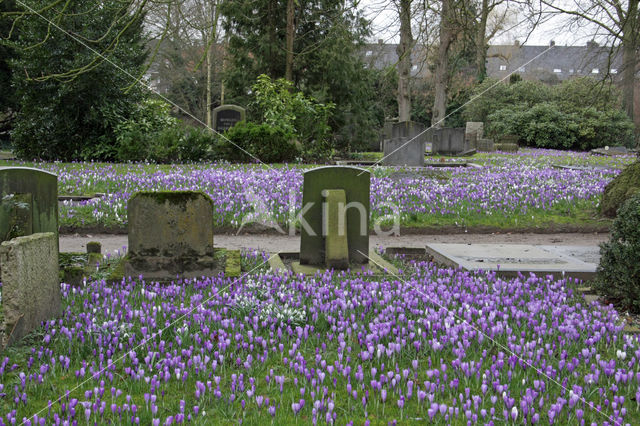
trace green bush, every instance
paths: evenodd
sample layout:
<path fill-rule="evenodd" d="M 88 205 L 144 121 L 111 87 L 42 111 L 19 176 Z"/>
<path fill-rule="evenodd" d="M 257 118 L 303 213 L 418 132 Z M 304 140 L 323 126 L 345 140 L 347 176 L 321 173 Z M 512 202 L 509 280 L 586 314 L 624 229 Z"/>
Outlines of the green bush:
<path fill-rule="evenodd" d="M 576 144 L 576 131 L 575 120 L 571 116 L 564 113 L 554 103 L 544 102 L 527 109 L 520 109 L 504 108 L 488 116 L 488 123 L 487 130 L 488 134 L 495 136 L 510 134 L 518 135 L 521 144 L 535 147 L 569 149 Z"/>
<path fill-rule="evenodd" d="M 634 312 L 640 312 L 640 193 L 625 202 L 618 212 L 618 216 L 614 222 L 610 241 L 600 245 L 601 258 L 594 284 L 594 288 L 603 296 L 621 303 L 627 308 Z"/>
<path fill-rule="evenodd" d="M 496 137 L 508 134 L 516 134 L 522 144 L 535 147 L 581 150 L 587 150 L 608 145 L 623 145 L 629 147 L 633 145 L 633 124 L 620 108 L 620 93 L 614 86 L 605 84 L 590 78 L 577 78 L 565 81 L 556 86 L 549 86 L 541 82 L 527 81 L 518 81 L 512 84 L 499 83 L 495 80 L 485 80 L 474 92 L 478 97 L 465 107 L 464 117 L 472 121 L 485 121 L 487 134 Z"/>
<path fill-rule="evenodd" d="M 300 154 L 300 150 L 293 140 L 293 135 L 280 127 L 276 127 L 266 123 L 258 124 L 247 122 L 240 122 L 223 134 L 228 140 L 222 140 L 216 150 L 219 159 L 236 162 L 250 162 L 257 161 L 256 158 L 265 163 L 288 162 L 294 161 Z"/>
<path fill-rule="evenodd" d="M 292 83 L 284 79 L 272 81 L 270 77 L 261 74 L 252 88 L 255 100 L 251 103 L 250 108 L 261 118 L 262 122 L 272 128 L 276 128 L 280 130 L 279 134 L 290 136 L 294 138 L 300 143 L 302 156 L 306 159 L 316 159 L 328 157 L 331 151 L 330 137 L 331 131 L 328 121 L 334 107 L 333 103 L 323 104 L 315 99 L 300 92 L 296 92 Z M 259 157 L 262 161 L 266 161 Z"/>

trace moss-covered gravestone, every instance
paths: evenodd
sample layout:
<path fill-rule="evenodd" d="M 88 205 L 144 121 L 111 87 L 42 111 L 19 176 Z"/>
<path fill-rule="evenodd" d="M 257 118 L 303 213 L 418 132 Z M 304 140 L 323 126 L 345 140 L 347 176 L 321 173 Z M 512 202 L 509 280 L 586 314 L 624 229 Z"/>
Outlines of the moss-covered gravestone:
<path fill-rule="evenodd" d="M 366 170 L 357 167 L 339 166 L 329 166 L 314 169 L 304 173 L 303 192 L 303 201 L 301 215 L 301 231 L 300 264 L 307 265 L 343 267 L 347 264 L 368 264 L 369 242 L 370 181 L 370 173 Z M 345 228 L 347 249 L 344 248 L 345 240 L 340 234 L 341 226 Z M 327 262 L 327 244 L 336 246 L 329 248 L 329 261 Z M 348 259 L 346 263 L 343 254 L 348 252 Z"/>
<path fill-rule="evenodd" d="M 213 203 L 210 197 L 200 192 L 188 191 L 179 191 L 175 192 L 139 192 L 128 201 L 128 253 L 124 268 L 125 275 L 135 276 L 140 275 L 152 279 L 170 279 L 179 275 L 183 277 L 195 277 L 217 273 L 214 255 L 213 236 Z"/>
<path fill-rule="evenodd" d="M 58 248 L 58 240 L 57 235 L 50 233 L 35 233 L 31 235 L 18 237 L 0 243 L 0 282 L 2 282 L 2 319 L 0 323 L 0 348 L 20 339 L 40 326 L 41 322 L 53 319 L 61 315 L 62 307 L 59 279 Z"/>
<path fill-rule="evenodd" d="M 9 240 L 16 237 L 29 235 L 34 233 L 51 232 L 55 234 L 57 242 L 58 230 L 57 176 L 48 172 L 34 168 L 20 167 L 0 167 L 0 242 Z"/>

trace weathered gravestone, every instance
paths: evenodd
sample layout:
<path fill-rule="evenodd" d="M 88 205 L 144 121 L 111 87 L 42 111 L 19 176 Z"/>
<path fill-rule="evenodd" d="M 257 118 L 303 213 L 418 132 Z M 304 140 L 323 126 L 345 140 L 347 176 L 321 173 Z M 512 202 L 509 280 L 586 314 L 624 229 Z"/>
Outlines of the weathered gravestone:
<path fill-rule="evenodd" d="M 495 145 L 493 139 L 488 139 L 482 138 L 477 140 L 477 150 L 480 151 L 487 152 L 491 152 L 495 151 Z"/>
<path fill-rule="evenodd" d="M 437 154 L 452 155 L 456 155 L 466 150 L 465 137 L 465 128 L 440 128 L 432 130 L 432 153 Z"/>
<path fill-rule="evenodd" d="M 59 277 L 58 248 L 58 239 L 56 234 L 49 232 L 18 237 L 0 243 L 0 282 L 2 282 L 2 312 L 4 320 L 0 325 L 0 348 L 20 339 L 39 326 L 41 322 L 58 317 L 62 311 Z"/>
<path fill-rule="evenodd" d="M 124 268 L 125 275 L 133 276 L 142 275 L 146 278 L 165 279 L 175 278 L 177 274 L 184 277 L 194 277 L 217 274 L 214 256 L 213 235 L 213 202 L 208 196 L 200 192 L 188 191 L 178 191 L 174 192 L 139 192 L 128 201 L 128 252 Z"/>
<path fill-rule="evenodd" d="M 484 122 L 466 122 L 465 137 L 465 141 L 469 149 L 473 148 L 477 148 L 477 143 L 478 139 L 482 139 L 484 135 Z"/>
<path fill-rule="evenodd" d="M 33 233 L 48 232 L 54 233 L 57 241 L 58 231 L 58 214 L 57 179 L 56 175 L 42 170 L 24 167 L 0 167 L 0 242 L 19 236 L 29 235 Z"/>
<path fill-rule="evenodd" d="M 220 133 L 223 133 L 239 122 L 245 120 L 246 113 L 244 108 L 236 105 L 223 105 L 213 109 L 213 124 L 214 130 Z"/>
<path fill-rule="evenodd" d="M 370 172 L 361 168 L 344 166 L 328 166 L 314 169 L 304 173 L 301 227 L 300 264 L 343 268 L 347 264 L 368 264 L 369 244 L 370 178 Z M 349 254 L 345 265 L 344 252 Z M 329 261 L 327 262 L 327 247 L 329 251 Z"/>
<path fill-rule="evenodd" d="M 409 121 L 393 123 L 391 138 L 384 141 L 383 148 L 384 153 L 383 160 L 383 164 L 387 166 L 401 166 L 420 167 L 424 166 L 424 162 L 425 144 L 427 136 L 425 132 L 425 127 L 420 123 Z"/>

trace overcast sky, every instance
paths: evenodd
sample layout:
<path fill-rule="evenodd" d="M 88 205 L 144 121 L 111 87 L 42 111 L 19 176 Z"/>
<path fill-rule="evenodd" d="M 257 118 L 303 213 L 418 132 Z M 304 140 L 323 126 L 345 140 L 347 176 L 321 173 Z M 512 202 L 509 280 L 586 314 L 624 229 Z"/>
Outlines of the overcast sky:
<path fill-rule="evenodd" d="M 491 41 L 491 44 L 512 44 L 516 39 L 523 43 L 531 31 L 526 44 L 530 45 L 548 45 L 551 39 L 559 45 L 585 45 L 588 40 L 594 39 L 595 27 L 577 28 L 573 26 L 569 26 L 566 18 L 557 16 L 540 25 L 532 33 L 530 25 L 525 22 L 524 16 L 511 15 L 505 30 L 501 31 L 497 37 Z M 362 0 L 361 7 L 367 18 L 372 20 L 373 34 L 370 41 L 382 39 L 387 43 L 398 43 L 398 33 L 397 10 L 391 5 L 389 0 Z M 596 36 L 595 39 L 602 44 L 607 43 L 604 38 Z"/>

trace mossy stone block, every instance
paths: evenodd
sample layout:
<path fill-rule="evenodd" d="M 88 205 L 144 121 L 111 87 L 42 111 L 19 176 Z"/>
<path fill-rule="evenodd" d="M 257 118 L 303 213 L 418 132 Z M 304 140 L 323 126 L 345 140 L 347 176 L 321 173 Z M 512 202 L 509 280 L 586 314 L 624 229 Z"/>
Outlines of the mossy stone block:
<path fill-rule="evenodd" d="M 346 197 L 347 238 L 350 263 L 360 264 L 368 262 L 367 256 L 369 244 L 370 181 L 370 172 L 362 168 L 346 166 L 328 166 L 317 168 L 303 173 L 303 201 L 301 215 L 301 230 L 300 263 L 313 265 L 324 266 L 325 262 L 325 237 L 323 233 L 323 200 L 322 191 L 326 189 L 343 189 Z"/>
<path fill-rule="evenodd" d="M 86 244 L 86 249 L 87 253 L 95 253 L 100 254 L 101 252 L 102 247 L 100 242 L 96 241 L 91 241 Z"/>
<path fill-rule="evenodd" d="M 640 162 L 635 162 L 625 167 L 622 172 L 611 181 L 605 188 L 600 205 L 600 211 L 604 216 L 611 217 L 615 217 L 619 208 L 624 204 L 624 202 L 640 191 Z"/>
<path fill-rule="evenodd" d="M 225 277 L 239 277 L 241 274 L 241 255 L 239 250 L 226 250 L 225 269 Z"/>
<path fill-rule="evenodd" d="M 210 197 L 203 193 L 194 191 L 170 191 L 168 192 L 140 192 L 134 195 L 128 202 L 128 231 L 129 253 L 133 256 L 162 256 L 166 257 L 185 256 L 213 256 L 213 203 Z"/>

